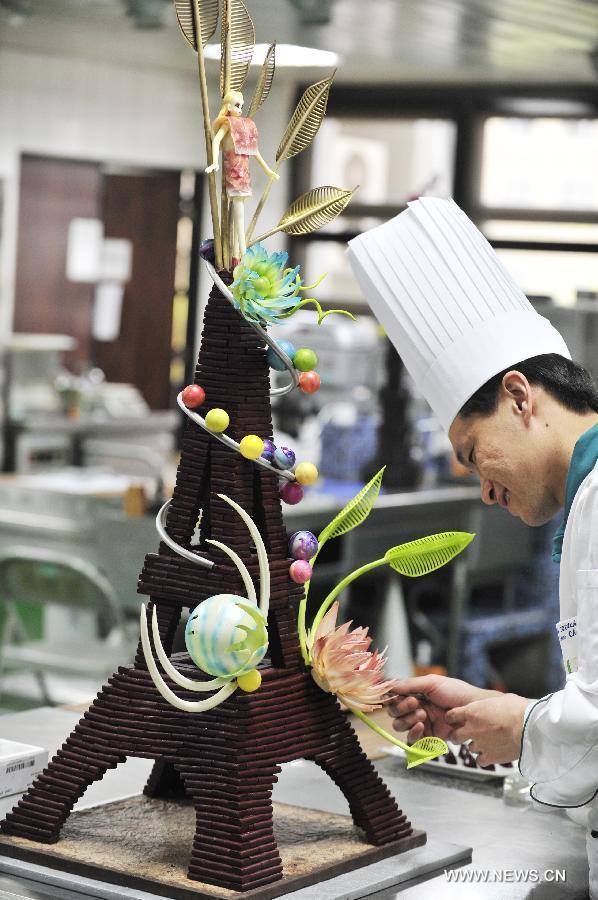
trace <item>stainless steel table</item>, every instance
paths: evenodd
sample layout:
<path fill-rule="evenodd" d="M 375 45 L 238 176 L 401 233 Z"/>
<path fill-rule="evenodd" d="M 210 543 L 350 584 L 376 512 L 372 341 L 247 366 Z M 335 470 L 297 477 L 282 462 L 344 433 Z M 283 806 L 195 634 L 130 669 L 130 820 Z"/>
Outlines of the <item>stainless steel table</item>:
<path fill-rule="evenodd" d="M 449 883 L 444 875 L 403 891 L 400 896 L 410 900 L 444 900 L 450 898 L 485 900 L 517 900 L 534 896 L 534 900 L 577 900 L 587 896 L 587 868 L 584 831 L 560 812 L 506 806 L 501 799 L 453 786 L 449 780 L 444 786 L 427 781 L 423 772 L 406 773 L 399 762 L 393 758 L 376 763 L 391 790 L 415 826 L 426 830 L 430 841 L 450 842 L 473 846 L 473 862 L 466 869 L 473 872 L 507 873 L 516 870 L 543 872 L 548 869 L 566 869 L 566 883 Z M 313 764 L 301 762 L 285 765 L 274 791 L 274 800 L 300 806 L 347 814 L 346 801 L 326 776 Z M 52 753 L 78 719 L 78 714 L 54 709 L 42 709 L 0 717 L 0 734 L 4 737 L 45 744 Z M 77 804 L 79 808 L 136 794 L 140 791 L 151 765 L 148 761 L 132 759 L 91 787 Z M 19 880 L 0 875 L 0 898 L 4 884 L 12 883 L 12 890 L 26 897 L 51 895 L 24 893 L 25 885 L 18 892 Z M 395 888 L 369 895 L 387 900 L 398 895 Z M 1 801 L 0 814 L 13 805 L 14 799 Z"/>
<path fill-rule="evenodd" d="M 494 882 L 451 883 L 444 874 L 398 893 L 392 889 L 371 895 L 379 900 L 390 900 L 396 896 L 408 900 L 502 900 L 521 900 L 532 897 L 536 900 L 578 900 L 588 897 L 588 879 L 584 829 L 570 820 L 564 812 L 538 807 L 514 807 L 505 805 L 502 799 L 455 787 L 447 775 L 446 786 L 439 786 L 437 775 L 433 783 L 425 781 L 423 772 L 413 777 L 393 757 L 392 761 L 376 761 L 376 766 L 400 805 L 416 827 L 425 829 L 429 840 L 446 840 L 473 847 L 472 863 L 461 870 L 472 873 L 467 877 L 484 878 L 487 871 Z M 277 787 L 276 798 L 284 802 L 342 812 L 346 811 L 343 799 L 316 769 L 301 764 L 286 770 Z M 516 870 L 542 873 L 549 870 L 566 870 L 566 881 L 557 884 L 507 881 L 500 883 L 495 879 L 517 877 Z"/>

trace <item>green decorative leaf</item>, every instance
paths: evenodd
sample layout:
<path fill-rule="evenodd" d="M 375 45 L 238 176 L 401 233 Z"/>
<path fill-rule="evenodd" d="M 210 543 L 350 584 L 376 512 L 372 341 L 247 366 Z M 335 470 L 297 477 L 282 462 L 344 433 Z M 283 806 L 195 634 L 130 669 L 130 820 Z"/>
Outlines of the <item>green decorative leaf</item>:
<path fill-rule="evenodd" d="M 465 549 L 476 535 L 463 532 L 447 532 L 428 536 L 394 547 L 387 551 L 384 558 L 393 569 L 401 574 L 411 577 L 416 577 L 425 575 L 445 565 Z"/>
<path fill-rule="evenodd" d="M 379 494 L 385 466 L 384 466 L 337 515 L 323 530 L 318 537 L 318 542 L 321 547 L 325 541 L 345 534 L 361 524 L 368 516 Z"/>

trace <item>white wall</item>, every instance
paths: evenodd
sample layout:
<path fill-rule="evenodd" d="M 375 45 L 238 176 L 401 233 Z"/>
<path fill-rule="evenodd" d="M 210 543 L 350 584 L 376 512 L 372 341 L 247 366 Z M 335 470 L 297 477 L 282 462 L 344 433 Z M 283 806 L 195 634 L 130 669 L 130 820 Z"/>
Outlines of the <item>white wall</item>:
<path fill-rule="evenodd" d="M 43 55 L 4 47 L 0 56 L 0 179 L 3 183 L 4 201 L 0 255 L 0 334 L 9 333 L 12 328 L 18 207 L 19 156 L 22 152 L 140 166 L 171 168 L 202 168 L 205 164 L 201 110 L 196 72 L 191 51 L 189 70 L 127 66 L 121 63 L 70 57 L 66 47 L 64 54 Z M 260 130 L 262 155 L 271 163 L 281 134 L 287 122 L 295 90 L 295 85 L 278 72 L 271 96 L 256 118 Z M 276 221 L 286 204 L 287 169 L 273 193 L 263 222 Z M 261 178 L 256 175 L 255 185 L 258 196 Z M 212 116 L 217 112 L 215 97 L 211 107 Z"/>

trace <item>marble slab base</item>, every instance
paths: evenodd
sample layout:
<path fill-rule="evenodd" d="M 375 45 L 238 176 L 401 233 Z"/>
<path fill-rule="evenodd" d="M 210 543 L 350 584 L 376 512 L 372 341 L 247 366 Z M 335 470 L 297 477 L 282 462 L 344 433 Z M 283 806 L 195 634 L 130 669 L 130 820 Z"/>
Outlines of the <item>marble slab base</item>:
<path fill-rule="evenodd" d="M 190 841 L 193 837 L 195 814 L 193 806 L 185 801 L 157 801 L 141 796 L 108 804 L 73 814 L 64 826 L 62 839 L 57 844 L 48 845 L 5 835 L 0 836 L 0 871 L 35 880 L 50 884 L 110 900 L 159 896 L 180 900 L 228 900 L 233 897 L 260 900 L 288 896 L 296 900 L 331 900 L 335 898 L 357 898 L 396 884 L 414 883 L 471 860 L 471 849 L 448 844 L 425 846 L 425 833 L 416 831 L 406 839 L 381 847 L 374 847 L 365 841 L 349 817 L 277 803 L 274 807 L 275 830 L 285 874 L 279 882 L 242 893 L 189 880 L 186 875 Z"/>

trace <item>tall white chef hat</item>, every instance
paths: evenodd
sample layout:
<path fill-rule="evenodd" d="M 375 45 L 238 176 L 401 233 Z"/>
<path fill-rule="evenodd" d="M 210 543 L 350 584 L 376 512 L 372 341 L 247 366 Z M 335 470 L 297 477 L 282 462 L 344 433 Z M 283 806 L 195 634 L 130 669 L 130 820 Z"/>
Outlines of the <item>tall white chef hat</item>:
<path fill-rule="evenodd" d="M 355 275 L 375 315 L 383 326 L 411 375 L 446 431 L 464 403 L 492 376 L 518 362 L 540 354 L 555 353 L 571 358 L 565 342 L 548 320 L 537 314 L 484 237 L 454 201 L 427 197 L 409 203 L 408 209 L 386 223 L 360 235 L 349 242 L 348 255 Z"/>

